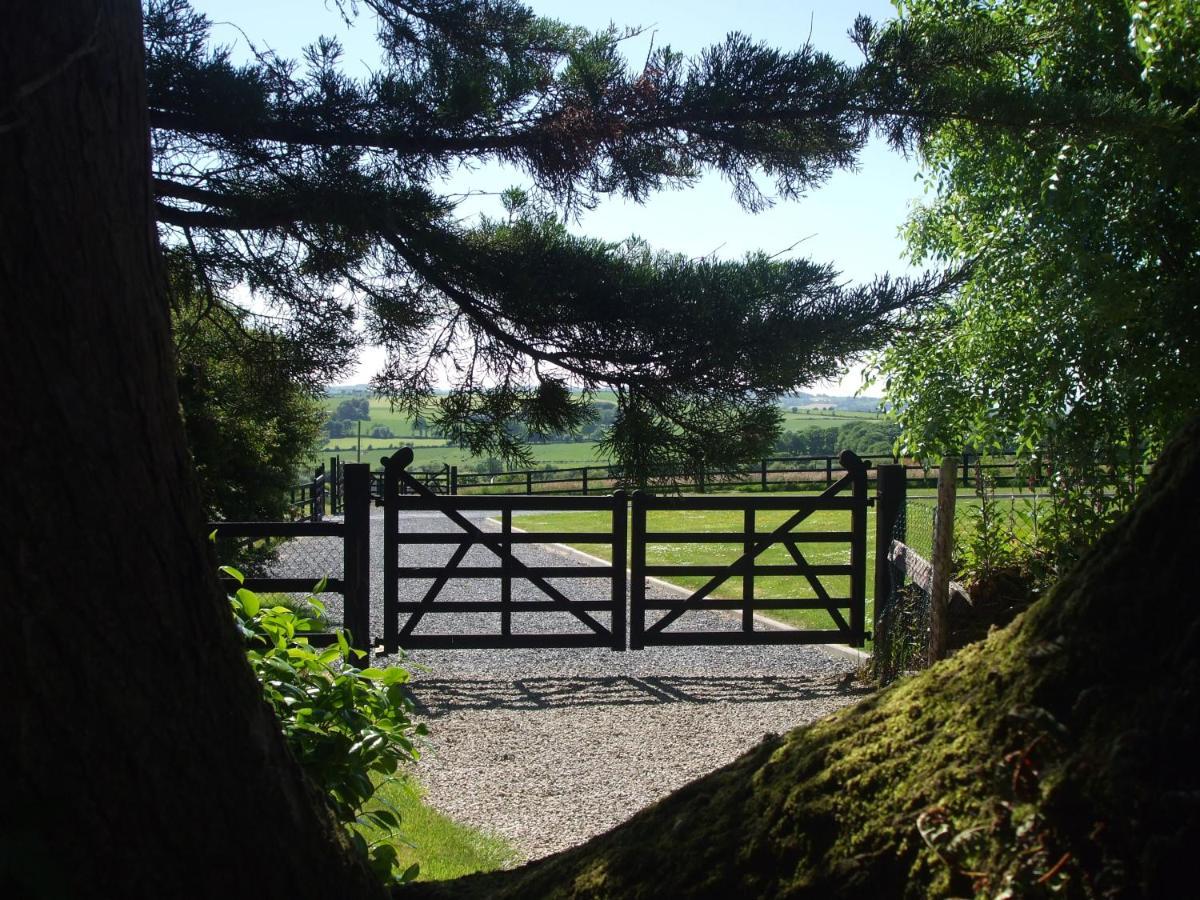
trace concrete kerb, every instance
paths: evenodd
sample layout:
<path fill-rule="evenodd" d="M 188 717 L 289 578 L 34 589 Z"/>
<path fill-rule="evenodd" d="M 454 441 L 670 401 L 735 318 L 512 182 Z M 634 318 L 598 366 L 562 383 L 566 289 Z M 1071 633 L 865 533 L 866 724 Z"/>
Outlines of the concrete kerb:
<path fill-rule="evenodd" d="M 848 659 L 861 665 L 869 661 L 872 657 L 869 653 L 847 645 L 837 644 L 819 644 L 814 645 L 833 655 Z M 601 565 L 610 565 L 610 561 L 562 543 L 553 543 L 545 545 L 570 555 Z M 753 617 L 756 622 L 778 630 L 791 631 L 800 630 L 788 624 L 754 612 Z M 683 596 L 690 596 L 692 591 L 675 584 L 647 575 L 647 581 L 659 587 Z M 497 519 L 489 517 L 486 522 L 499 527 L 501 524 Z M 512 532 L 528 533 L 527 529 L 511 526 Z M 632 577 L 631 569 L 626 572 Z"/>

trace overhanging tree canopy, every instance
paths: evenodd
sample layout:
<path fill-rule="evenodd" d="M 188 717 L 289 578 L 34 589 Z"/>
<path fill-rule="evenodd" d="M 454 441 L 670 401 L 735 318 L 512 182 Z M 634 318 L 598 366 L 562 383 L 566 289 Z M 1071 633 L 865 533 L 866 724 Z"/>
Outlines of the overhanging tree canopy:
<path fill-rule="evenodd" d="M 503 424 L 517 414 L 536 431 L 563 431 L 582 422 L 588 408 L 565 385 L 615 388 L 621 409 L 609 438 L 613 453 L 641 480 L 663 462 L 731 461 L 768 449 L 777 432 L 774 395 L 835 373 L 845 358 L 881 344 L 898 310 L 918 304 L 939 288 L 934 278 L 847 287 L 830 266 L 755 254 L 738 263 L 660 253 L 635 240 L 614 244 L 573 235 L 560 218 L 611 193 L 641 200 L 660 188 L 691 184 L 706 170 L 723 174 L 741 205 L 756 210 L 768 202 L 755 180 L 766 176 L 781 197 L 795 197 L 854 161 L 870 130 L 860 72 L 808 47 L 784 53 L 734 33 L 692 60 L 661 46 L 635 70 L 618 53 L 622 32 L 591 33 L 541 18 L 513 1 L 367 0 L 382 50 L 378 71 L 360 80 L 343 74 L 337 42 L 317 39 L 301 64 L 264 53 L 242 66 L 209 40 L 207 21 L 181 0 L 152 0 L 146 15 L 147 78 L 154 139 L 156 210 L 167 240 L 185 243 L 219 290 L 243 282 L 283 306 L 297 331 L 318 331 L 317 349 L 350 341 L 352 301 L 365 303 L 369 332 L 390 354 L 375 384 L 415 416 L 430 399 L 440 368 L 450 359 L 456 388 L 438 403 L 438 426 L 477 452 L 522 454 Z M 507 215 L 469 225 L 455 219 L 457 204 L 441 180 L 459 163 L 493 161 L 519 168 L 532 187 L 506 194 Z M 313 371 L 329 373 L 345 359 L 336 347 Z M 357 4 L 338 4 L 348 22 L 358 17 Z"/>
<path fill-rule="evenodd" d="M 1200 280 L 1200 141 L 1200 13 L 1193 2 L 1106 3 L 1009 0 L 984 5 L 966 0 L 905 0 L 900 21 L 874 34 L 871 53 L 898 105 L 919 104 L 959 109 L 955 117 L 897 118 L 894 133 L 920 150 L 932 195 L 908 223 L 909 246 L 915 259 L 953 266 L 971 260 L 972 272 L 959 291 L 921 311 L 881 356 L 880 370 L 912 451 L 938 453 L 971 444 L 985 450 L 1012 446 L 1024 455 L 1040 454 L 1061 472 L 1118 472 L 1121 505 L 1129 504 L 1147 461 L 1200 404 L 1200 319 L 1195 303 Z M 1087 492 L 1083 506 L 1102 505 L 1112 481 Z M 996 129 L 1004 119 L 1024 127 Z"/>

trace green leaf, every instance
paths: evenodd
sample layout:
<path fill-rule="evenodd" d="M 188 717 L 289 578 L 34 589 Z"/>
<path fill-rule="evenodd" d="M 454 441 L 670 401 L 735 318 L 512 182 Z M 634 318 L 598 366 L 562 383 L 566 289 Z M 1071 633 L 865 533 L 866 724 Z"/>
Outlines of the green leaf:
<path fill-rule="evenodd" d="M 245 588 L 239 588 L 235 595 L 238 599 L 247 615 L 252 617 L 256 615 L 260 608 L 260 601 L 258 595 L 254 592 Z"/>
<path fill-rule="evenodd" d="M 244 583 L 244 575 L 237 569 L 231 566 L 226 566 L 224 565 L 219 567 L 219 571 L 227 575 L 235 580 L 240 584 Z"/>

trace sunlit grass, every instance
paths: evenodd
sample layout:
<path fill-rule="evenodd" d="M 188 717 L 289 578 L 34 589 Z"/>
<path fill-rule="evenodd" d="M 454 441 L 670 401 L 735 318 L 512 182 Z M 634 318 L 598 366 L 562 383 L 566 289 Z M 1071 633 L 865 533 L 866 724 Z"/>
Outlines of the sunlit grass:
<path fill-rule="evenodd" d="M 419 865 L 418 881 L 446 880 L 478 872 L 486 872 L 510 866 L 520 861 L 520 854 L 501 838 L 456 822 L 430 806 L 423 799 L 423 791 L 413 779 L 400 776 L 381 785 L 372 802 L 389 808 L 399 816 L 400 826 L 397 834 L 388 834 L 372 828 L 364 828 L 363 835 L 370 842 L 382 840 L 391 842 L 397 849 L 400 870 L 406 869 L 414 863 Z"/>

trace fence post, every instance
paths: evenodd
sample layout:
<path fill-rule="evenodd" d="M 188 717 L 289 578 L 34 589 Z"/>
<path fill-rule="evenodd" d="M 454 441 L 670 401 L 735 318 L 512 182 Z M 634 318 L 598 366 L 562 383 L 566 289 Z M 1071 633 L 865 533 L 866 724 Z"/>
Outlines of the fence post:
<path fill-rule="evenodd" d="M 360 667 L 364 667 L 369 663 L 372 640 L 370 633 L 370 506 L 371 476 L 369 464 L 348 464 L 344 468 L 343 500 L 342 505 L 344 513 L 343 565 L 345 625 L 350 632 L 350 641 L 352 646 L 367 653 Z"/>
<path fill-rule="evenodd" d="M 754 536 L 756 525 L 755 509 L 749 505 L 743 512 L 743 554 L 745 561 L 745 569 L 742 576 L 742 632 L 751 633 L 754 629 L 754 577 L 753 570 L 755 563 L 755 557 L 754 553 L 756 540 Z"/>
<path fill-rule="evenodd" d="M 327 484 L 326 473 L 324 464 L 319 464 L 315 472 L 313 486 L 312 521 L 318 522 L 324 519 L 326 503 L 326 490 Z"/>
<path fill-rule="evenodd" d="M 398 558 L 398 545 L 395 538 L 399 527 L 399 499 L 400 471 L 406 464 L 398 454 L 383 458 L 384 471 L 382 497 L 384 506 L 383 552 L 384 564 L 384 652 L 392 655 L 399 651 L 399 629 L 397 605 L 399 601 Z M 411 461 L 411 453 L 407 456 Z"/>
<path fill-rule="evenodd" d="M 897 530 L 904 525 L 902 516 L 906 501 L 906 471 L 903 465 L 880 465 L 877 470 L 876 531 L 873 630 L 874 639 L 878 642 L 880 638 L 880 619 L 883 607 L 893 588 L 889 552 L 893 538 L 903 542 L 904 535 Z"/>
<path fill-rule="evenodd" d="M 936 520 L 931 564 L 929 661 L 931 665 L 946 656 L 948 642 L 948 602 L 951 556 L 953 549 L 953 540 L 958 457 L 948 455 L 943 458 L 939 472 Z"/>
<path fill-rule="evenodd" d="M 962 458 L 961 465 L 962 463 L 962 483 L 964 487 L 969 486 L 969 476 L 968 453 L 964 452 Z"/>
<path fill-rule="evenodd" d="M 868 495 L 867 470 L 865 462 L 851 451 L 846 450 L 839 455 L 839 463 L 851 475 L 854 504 L 851 511 L 850 584 L 850 618 L 851 646 L 860 647 L 865 643 L 866 533 Z"/>
<path fill-rule="evenodd" d="M 458 495 L 458 469 L 457 465 L 450 465 L 449 488 L 449 495 Z"/>
<path fill-rule="evenodd" d="M 532 471 L 528 469 L 525 473 L 526 477 L 526 492 L 529 496 L 533 493 L 532 478 Z"/>
<path fill-rule="evenodd" d="M 833 482 L 832 471 L 832 457 L 827 456 L 825 459 L 826 465 L 826 471 L 827 487 L 831 486 Z"/>
<path fill-rule="evenodd" d="M 612 562 L 613 570 L 611 582 L 612 618 L 611 626 L 613 651 L 622 651 L 626 650 L 627 624 L 626 597 L 628 505 L 626 491 L 618 490 L 612 496 Z"/>
<path fill-rule="evenodd" d="M 582 469 L 582 492 L 583 496 L 587 496 L 589 491 L 588 472 L 588 467 L 585 465 Z"/>
<path fill-rule="evenodd" d="M 768 467 L 768 460 L 764 457 L 761 461 L 761 487 L 764 492 L 767 490 L 768 479 L 767 475 Z"/>
<path fill-rule="evenodd" d="M 501 511 L 501 545 L 502 555 L 500 559 L 501 579 L 501 592 L 500 599 L 501 605 L 500 622 L 501 636 L 506 637 L 511 636 L 512 567 L 512 507 L 506 505 Z"/>
<path fill-rule="evenodd" d="M 639 650 L 644 649 L 646 587 L 645 565 L 646 502 L 647 496 L 641 491 L 636 491 L 630 496 L 631 520 L 630 524 L 631 532 L 630 588 L 630 599 L 629 646 L 630 650 Z"/>

